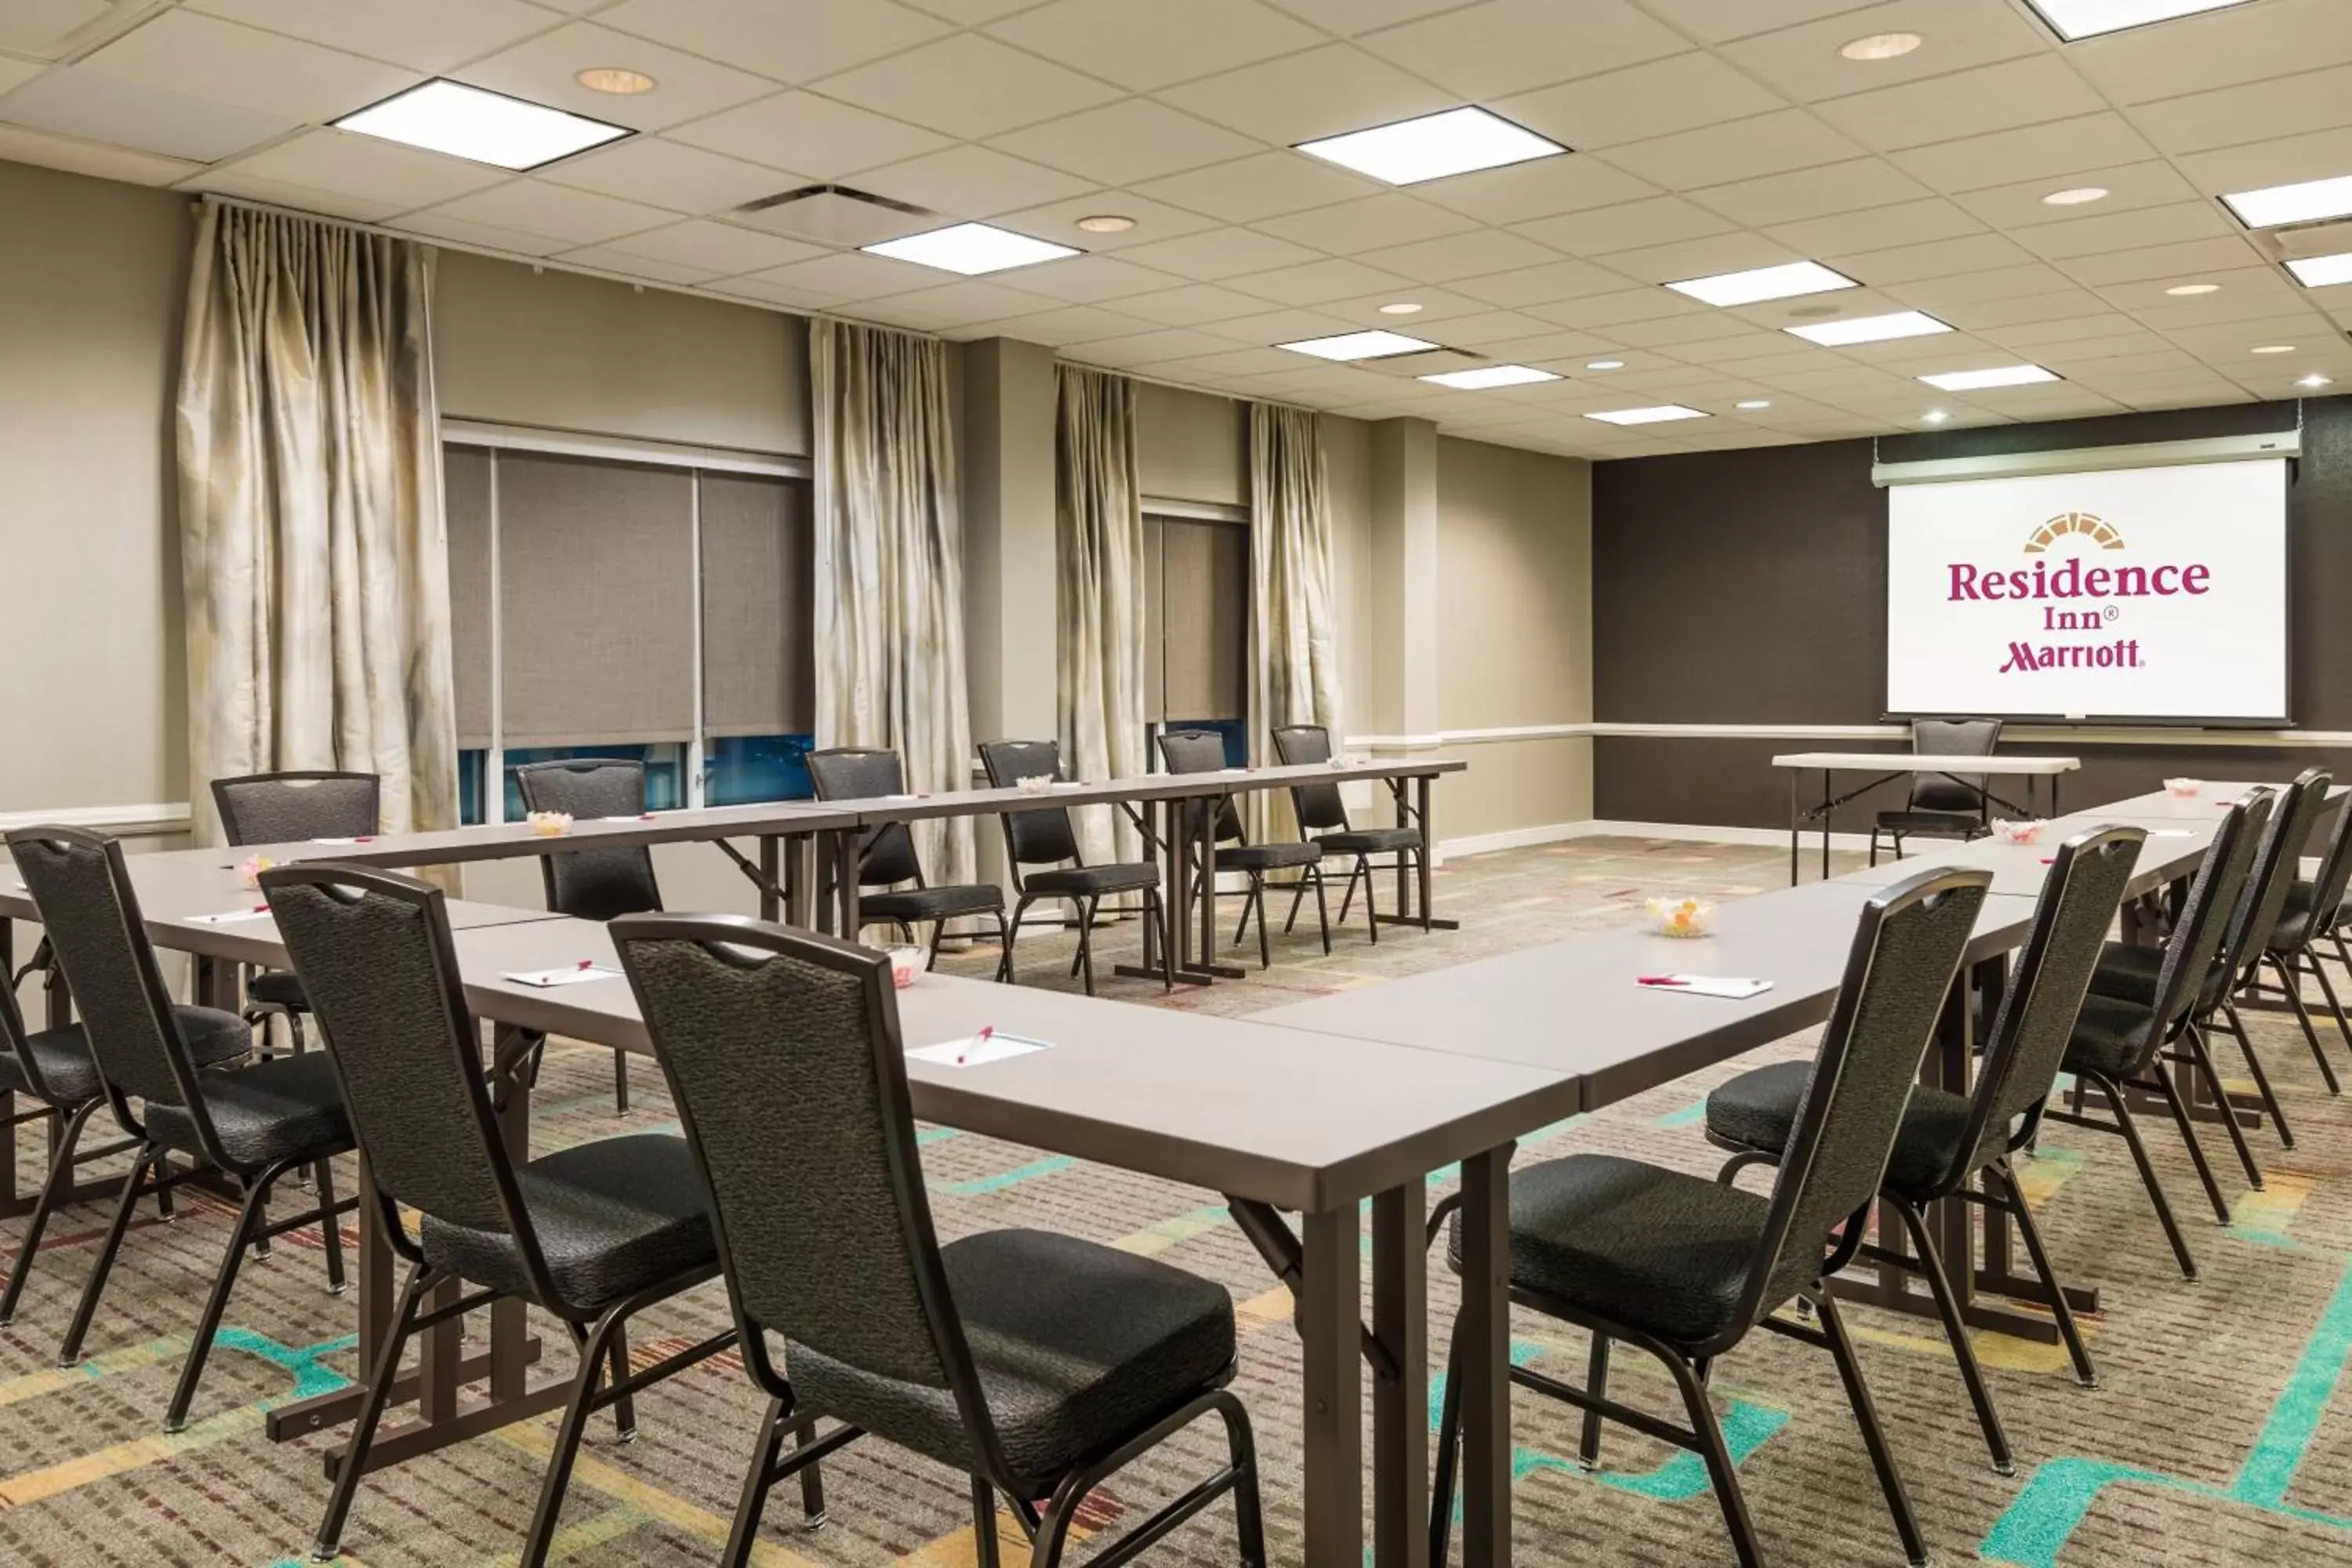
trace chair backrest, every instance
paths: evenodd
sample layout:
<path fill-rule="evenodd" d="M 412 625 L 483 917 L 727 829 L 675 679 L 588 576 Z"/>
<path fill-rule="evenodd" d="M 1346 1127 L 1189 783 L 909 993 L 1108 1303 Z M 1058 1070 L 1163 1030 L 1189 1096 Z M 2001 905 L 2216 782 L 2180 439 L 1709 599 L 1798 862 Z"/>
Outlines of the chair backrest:
<path fill-rule="evenodd" d="M 2352 797 L 2337 808 L 2336 820 L 2322 864 L 2314 884 L 2312 933 L 2315 937 L 2331 930 L 2341 917 L 2347 885 L 2352 885 Z"/>
<path fill-rule="evenodd" d="M 2144 828 L 2114 826 L 2083 832 L 2057 847 L 2021 952 L 1991 1024 L 1966 1133 L 1956 1157 L 1970 1167 L 1988 1131 L 2038 1110 L 2050 1094 L 2079 1018 L 2084 997 L 2147 837 Z M 1948 1173 L 1956 1184 L 1970 1173 L 1964 1168 Z"/>
<path fill-rule="evenodd" d="M 348 1115 L 381 1198 L 450 1224 L 515 1237 L 535 1286 L 548 1291 L 543 1258 L 529 1225 L 484 1079 L 477 1024 L 466 1003 L 441 890 L 404 874 L 328 863 L 307 863 L 268 869 L 260 880 L 333 1064 Z"/>
<path fill-rule="evenodd" d="M 602 921 L 625 914 L 661 910 L 661 898 L 649 847 L 641 845 L 562 852 L 540 856 L 548 909 L 567 916 Z M 565 813 L 579 820 L 641 815 L 646 809 L 646 792 L 644 763 L 632 759 L 566 759 L 526 764 L 515 770 L 527 810 Z"/>
<path fill-rule="evenodd" d="M 898 753 L 892 750 L 846 747 L 810 752 L 805 758 L 815 797 L 820 801 L 866 800 L 905 793 L 903 769 Z M 911 834 L 904 823 L 892 823 L 866 831 L 861 839 L 860 885 L 885 886 L 922 879 L 922 870 Z"/>
<path fill-rule="evenodd" d="M 2147 1050 L 2151 1056 L 2191 1014 L 2201 1009 L 2206 994 L 2216 987 L 2229 925 L 2249 882 L 2259 844 L 2266 835 L 2278 802 L 2276 792 L 2264 787 L 2231 805 L 2189 889 L 2165 950 L 2154 1000 L 2158 1026 L 2151 1031 Z"/>
<path fill-rule="evenodd" d="M 1010 859 L 1014 866 L 1052 865 L 1082 859 L 1066 808 L 1055 807 L 1002 814 L 1000 817 Z M 1058 742 L 998 740 L 982 742 L 978 749 L 992 787 L 1002 789 L 1013 787 L 1021 778 L 1042 776 L 1061 778 Z"/>
<path fill-rule="evenodd" d="M 748 1358 L 758 1376 L 768 1331 L 866 1373 L 955 1395 L 974 1440 L 993 1458 L 994 1435 L 941 1262 L 916 1141 L 896 999 L 886 956 L 848 943 L 738 916 L 639 916 L 616 921 L 611 931 L 714 1203 L 714 1232 Z"/>
<path fill-rule="evenodd" d="M 1868 1205 L 1878 1190 L 1917 1076 L 1992 879 L 1986 869 L 1944 867 L 1924 871 L 1874 893 L 1860 917 L 1832 1018 L 1823 1033 L 1777 1181 L 1734 1336 L 1822 1276 L 1829 1232 Z"/>
<path fill-rule="evenodd" d="M 1325 782 L 1294 785 L 1291 790 L 1294 811 L 1303 833 L 1309 834 L 1330 828 L 1347 829 L 1350 824 L 1337 784 Z M 1272 741 L 1282 763 L 1290 767 L 1328 763 L 1334 755 L 1328 729 L 1319 725 L 1280 726 L 1272 731 Z"/>
<path fill-rule="evenodd" d="M 1914 755 L 1990 756 L 1994 751 L 2002 727 L 2000 720 L 1920 720 L 1912 724 Z M 1942 776 L 1928 774 L 1914 777 L 1910 805 L 1920 810 L 1984 813 L 1988 810 L 1985 775 Z"/>
<path fill-rule="evenodd" d="M 327 771 L 288 771 L 213 780 L 210 786 L 227 842 L 233 846 L 287 843 L 316 838 L 366 837 L 380 831 L 381 779 L 374 773 Z"/>
<path fill-rule="evenodd" d="M 1196 774 L 1219 773 L 1226 766 L 1223 737 L 1212 731 L 1181 731 L 1161 732 L 1157 739 L 1168 772 L 1172 774 Z M 1243 829 L 1230 795 L 1217 798 L 1216 837 L 1221 841 L 1234 841 L 1243 838 Z M 1204 803 L 1190 803 L 1186 814 L 1187 834 L 1197 835 Z"/>
<path fill-rule="evenodd" d="M 2230 923 L 2218 973 L 2212 975 L 2203 1004 L 2217 1006 L 2229 983 L 2259 962 L 2300 873 L 2300 859 L 2326 804 L 2333 775 L 2322 768 L 2307 769 L 2288 784 L 2276 805 Z"/>
<path fill-rule="evenodd" d="M 37 826 L 11 831 L 6 840 L 70 990 L 100 1074 L 121 1110 L 121 1097 L 130 1096 L 168 1106 L 187 1106 L 208 1155 L 217 1153 L 209 1119 L 194 1087 L 194 1070 L 160 973 L 118 843 L 102 836 L 61 826 Z"/>

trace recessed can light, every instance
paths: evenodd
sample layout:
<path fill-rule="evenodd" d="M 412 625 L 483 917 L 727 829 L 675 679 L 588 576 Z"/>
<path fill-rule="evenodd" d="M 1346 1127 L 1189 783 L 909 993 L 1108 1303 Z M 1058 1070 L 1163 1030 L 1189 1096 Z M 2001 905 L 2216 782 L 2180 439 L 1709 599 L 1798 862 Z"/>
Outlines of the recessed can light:
<path fill-rule="evenodd" d="M 2065 189 L 2049 194 L 2042 198 L 2042 204 L 2054 206 L 2069 206 L 2085 205 L 2105 199 L 2111 193 L 2106 187 L 2087 186 Z"/>
<path fill-rule="evenodd" d="M 2300 387 L 2315 390 L 2333 384 L 2333 378 L 2322 374 L 2315 373 L 2300 379 L 2294 384 Z"/>
<path fill-rule="evenodd" d="M 1402 316 L 1420 312 L 1424 308 L 1419 302 L 1399 301 L 1384 304 L 1378 308 L 1381 314 L 1394 316 Z"/>
<path fill-rule="evenodd" d="M 1948 412 L 1942 409 L 1930 409 L 1923 416 L 1926 423 L 1939 424 L 1947 421 L 1949 417 Z"/>
<path fill-rule="evenodd" d="M 631 68 L 617 67 L 593 67 L 578 71 L 574 79 L 583 87 L 596 92 L 616 95 L 638 95 L 653 90 L 658 83 L 649 75 Z"/>
<path fill-rule="evenodd" d="M 1920 34 L 1906 32 L 1890 32 L 1857 37 L 1842 46 L 1838 52 L 1844 58 L 1859 62 L 1876 62 L 1900 58 L 1917 50 L 1925 41 Z"/>
<path fill-rule="evenodd" d="M 1590 362 L 1585 365 L 1586 370 L 1595 372 L 1610 372 L 1623 369 L 1626 362 L 1613 359 L 1602 359 Z"/>
<path fill-rule="evenodd" d="M 1766 399 L 1751 399 L 1739 402 L 1735 405 L 1741 411 L 1755 411 L 1768 409 L 1772 406 L 1770 401 Z"/>
<path fill-rule="evenodd" d="M 2274 356 L 2289 354 L 2297 351 L 2295 345 L 2286 344 L 2272 344 L 2252 347 L 2249 352 L 2257 356 Z"/>
<path fill-rule="evenodd" d="M 1076 226 L 1083 231 L 1095 234 L 1114 234 L 1130 231 L 1138 226 L 1134 217 L 1119 215 L 1105 214 L 1084 216 L 1077 220 Z"/>
<path fill-rule="evenodd" d="M 2218 292 L 2221 286 L 2214 283 L 2189 283 L 2168 288 L 2165 292 L 2169 296 L 2179 298 L 2200 297 Z"/>

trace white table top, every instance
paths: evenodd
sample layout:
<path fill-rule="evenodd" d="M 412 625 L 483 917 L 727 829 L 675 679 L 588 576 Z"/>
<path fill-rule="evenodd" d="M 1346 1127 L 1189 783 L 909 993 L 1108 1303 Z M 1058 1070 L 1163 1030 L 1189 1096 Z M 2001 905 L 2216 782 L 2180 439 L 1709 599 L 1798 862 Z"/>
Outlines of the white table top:
<path fill-rule="evenodd" d="M 1983 775 L 2053 776 L 2080 770 L 2080 758 L 1999 754 L 1986 755 L 1950 755 L 1878 752 L 1816 752 L 1777 755 L 1770 760 L 1774 767 L 1786 769 L 1904 773 L 1961 773 Z"/>

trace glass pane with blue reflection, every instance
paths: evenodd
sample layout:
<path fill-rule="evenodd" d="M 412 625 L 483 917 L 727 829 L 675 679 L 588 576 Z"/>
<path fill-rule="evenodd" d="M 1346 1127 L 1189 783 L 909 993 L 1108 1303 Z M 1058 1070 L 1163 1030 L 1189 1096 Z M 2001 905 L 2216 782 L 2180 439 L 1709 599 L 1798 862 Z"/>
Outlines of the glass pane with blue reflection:
<path fill-rule="evenodd" d="M 488 752 L 482 749 L 468 749 L 460 751 L 458 758 L 458 784 L 460 825 L 474 826 L 484 823 L 485 786 Z"/>
<path fill-rule="evenodd" d="M 1165 721 L 1160 728 L 1162 733 L 1178 733 L 1187 731 L 1205 731 L 1218 734 L 1223 739 L 1225 766 L 1243 767 L 1248 764 L 1248 740 L 1245 721 L 1239 720 Z"/>
<path fill-rule="evenodd" d="M 814 791 L 804 759 L 814 748 L 813 733 L 713 738 L 705 743 L 705 803 L 719 806 L 810 798 Z"/>
<path fill-rule="evenodd" d="M 526 816 L 516 770 L 526 763 L 579 758 L 603 758 L 640 761 L 645 764 L 647 810 L 675 810 L 685 805 L 686 746 L 681 742 L 655 742 L 651 743 L 510 749 L 505 752 L 505 821 L 520 823 Z"/>

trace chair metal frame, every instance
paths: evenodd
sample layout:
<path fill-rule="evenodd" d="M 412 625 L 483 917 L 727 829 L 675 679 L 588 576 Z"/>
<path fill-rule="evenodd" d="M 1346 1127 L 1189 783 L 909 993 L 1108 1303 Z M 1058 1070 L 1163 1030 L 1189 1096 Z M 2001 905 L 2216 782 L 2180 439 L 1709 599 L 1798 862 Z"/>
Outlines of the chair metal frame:
<path fill-rule="evenodd" d="M 1941 811 L 1945 808 L 1917 805 L 1921 793 L 1948 784 L 1968 789 L 1975 795 L 1979 822 L 1964 828 L 1945 829 L 1914 826 L 1896 830 L 1883 820 L 1889 813 L 1874 816 L 1869 848 L 1869 865 L 1878 864 L 1881 832 L 1890 835 L 1895 858 L 1901 859 L 1906 837 L 1956 837 L 1966 843 L 1990 834 L 1990 810 L 1995 799 L 1983 774 L 1974 785 L 1956 774 L 1914 775 L 1906 811 Z M 1948 718 L 1912 721 L 1913 755 L 1937 753 L 1921 749 L 1917 733 L 1922 723 L 1951 725 L 1989 724 L 1991 730 L 1983 755 L 1990 756 L 1997 747 L 2003 724 L 1999 719 Z M 1965 815 L 1954 810 L 1953 816 Z"/>
<path fill-rule="evenodd" d="M 264 841 L 251 837 L 239 823 L 234 795 L 240 786 L 314 784 L 324 783 L 366 784 L 372 789 L 365 833 L 373 834 L 381 827 L 381 775 L 368 773 L 333 770 L 286 770 L 212 780 L 209 786 L 226 842 L 234 847 Z M 306 1047 L 302 1007 L 246 996 L 241 1016 L 263 1030 L 263 1040 L 267 1042 L 267 1021 L 273 1016 L 284 1018 L 293 1053 L 299 1055 Z"/>
<path fill-rule="evenodd" d="M 1396 858 L 1387 869 L 1422 868 L 1430 851 L 1426 825 L 1416 820 L 1407 825 L 1420 836 L 1418 846 L 1392 850 L 1339 851 L 1354 857 L 1338 920 L 1344 929 L 1360 879 L 1367 903 L 1368 935 L 1372 944 L 1378 944 L 1380 918 L 1376 908 L 1373 856 L 1391 853 Z M 1328 727 L 1318 723 L 1276 726 L 1269 736 L 1285 765 L 1309 765 L 1315 761 L 1328 761 L 1333 754 Z M 1339 821 L 1313 826 L 1307 823 L 1303 787 L 1294 786 L 1290 793 L 1303 839 L 1318 843 L 1323 834 L 1335 828 L 1341 832 L 1355 832 L 1343 800 L 1339 803 Z M 1318 759 L 1294 759 L 1289 737 L 1313 735 L 1324 755 Z M 1302 879 L 1285 925 L 1286 935 L 1293 929 L 1306 891 Z M 1319 903 L 1324 894 L 1319 865 L 1314 881 Z M 1420 922 L 1423 930 L 1430 929 L 1429 910 L 1423 909 Z M 1398 802 L 1400 813 L 1406 811 L 1401 796 Z M 1336 782 L 1329 786 L 1338 799 Z"/>
<path fill-rule="evenodd" d="M 1006 944 L 1005 978 L 1012 979 L 1009 958 L 1030 905 L 1042 899 L 1066 900 L 1077 906 L 1078 945 L 1071 968 L 1072 977 L 1083 976 L 1086 994 L 1096 995 L 1092 938 L 1102 895 L 1030 890 L 1027 866 L 1060 866 L 1062 861 L 1024 860 L 1017 847 L 1017 817 L 1059 816 L 1071 846 L 1070 865 L 1082 869 L 1086 865 L 1066 806 L 1048 805 L 997 814 L 1006 856 L 1017 895 Z M 1155 865 L 1153 885 L 1140 889 L 1147 953 L 1156 937 L 1164 991 L 1172 991 L 1174 981 L 1172 932 Z M 1062 762 L 1058 742 L 1022 742 L 1003 739 L 981 743 L 978 750 L 992 788 L 1012 788 L 1016 781 L 997 776 L 997 747 L 1020 744 L 1053 746 L 1056 778 L 1060 776 Z"/>
<path fill-rule="evenodd" d="M 1207 886 L 1205 868 L 1195 868 L 1192 879 L 1194 896 L 1215 899 L 1238 897 L 1246 900 L 1232 942 L 1235 948 L 1244 944 L 1253 914 L 1257 918 L 1262 970 L 1271 966 L 1271 954 L 1265 897 L 1269 868 L 1244 865 L 1239 868 L 1248 879 L 1247 889 L 1227 890 Z M 1243 848 L 1252 847 L 1230 793 L 1209 802 L 1186 803 L 1187 811 L 1216 810 L 1215 833 L 1220 844 L 1230 840 Z M 1317 898 L 1319 936 L 1324 954 L 1331 952 L 1330 922 L 1320 859 L 1299 866 L 1299 898 L 1303 898 L 1305 888 L 1311 885 Z M 1169 743 L 1201 739 L 1223 745 L 1223 735 L 1206 731 L 1162 731 L 1155 736 L 1165 765 L 1172 774 L 1202 772 L 1179 768 Z"/>
<path fill-rule="evenodd" d="M 928 889 L 929 883 L 905 822 L 893 822 L 863 831 L 859 845 L 860 887 L 897 887 L 898 879 L 879 881 L 865 876 L 868 861 L 883 852 L 882 846 L 894 837 L 904 841 L 903 850 L 916 889 Z M 835 747 L 811 752 L 805 757 L 815 798 L 821 801 L 831 799 L 823 783 L 819 762 L 832 759 L 863 760 L 878 757 L 889 759 L 895 772 L 901 766 L 897 751 L 888 748 Z M 1001 902 L 990 913 L 1002 952 L 996 979 L 1007 984 L 1014 981 L 1012 928 Z M 927 949 L 926 971 L 935 969 L 950 915 L 932 921 L 932 934 Z M 876 923 L 894 924 L 912 945 L 918 939 L 911 921 L 895 916 Z M 903 785 L 903 773 L 898 773 L 898 782 Z"/>

